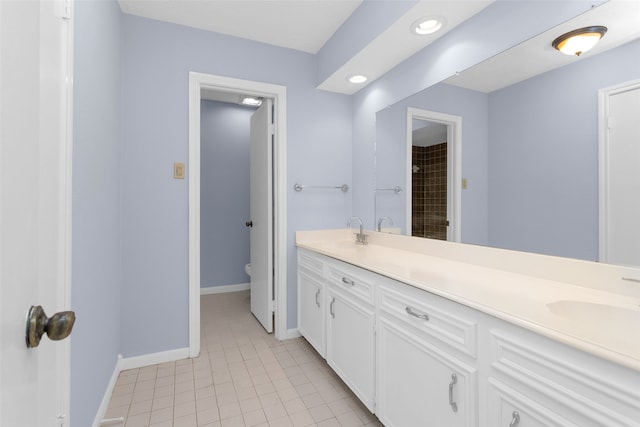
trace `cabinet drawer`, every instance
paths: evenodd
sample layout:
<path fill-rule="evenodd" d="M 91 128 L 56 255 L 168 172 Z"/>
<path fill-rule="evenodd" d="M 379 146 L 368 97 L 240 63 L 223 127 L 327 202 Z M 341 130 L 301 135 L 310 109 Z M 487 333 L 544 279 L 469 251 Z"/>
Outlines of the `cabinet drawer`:
<path fill-rule="evenodd" d="M 362 269 L 350 266 L 346 264 L 336 262 L 327 265 L 327 275 L 328 283 L 349 294 L 356 297 L 361 300 L 370 304 L 374 304 L 374 274 Z"/>
<path fill-rule="evenodd" d="M 379 286 L 380 312 L 400 321 L 422 335 L 427 335 L 426 340 L 435 339 L 452 347 L 469 356 L 476 357 L 477 327 L 475 322 L 455 314 L 451 310 L 445 311 L 436 307 L 436 297 L 418 289 L 416 294 L 409 286 L 400 284 L 385 285 Z"/>
<path fill-rule="evenodd" d="M 298 248 L 298 266 L 303 268 L 310 272 L 315 274 L 320 277 L 323 277 L 324 274 L 323 269 L 324 263 L 320 258 L 319 260 L 319 255 L 310 253 L 303 249 Z"/>
<path fill-rule="evenodd" d="M 561 423 L 557 425 L 600 426 L 638 427 L 640 418 L 640 374 L 636 371 L 630 372 L 570 348 L 566 347 L 540 336 L 513 327 L 513 331 L 494 329 L 490 331 L 491 353 L 491 374 L 493 378 L 499 378 L 501 383 L 494 379 L 495 385 L 503 383 L 528 396 L 535 396 L 535 401 L 540 402 L 573 423 Z M 629 381 L 630 375 L 636 378 Z"/>
<path fill-rule="evenodd" d="M 551 409 L 510 387 L 493 378 L 489 378 L 489 425 L 499 427 L 578 427 L 578 425 L 587 426 L 583 424 L 577 424 L 569 420 Z"/>

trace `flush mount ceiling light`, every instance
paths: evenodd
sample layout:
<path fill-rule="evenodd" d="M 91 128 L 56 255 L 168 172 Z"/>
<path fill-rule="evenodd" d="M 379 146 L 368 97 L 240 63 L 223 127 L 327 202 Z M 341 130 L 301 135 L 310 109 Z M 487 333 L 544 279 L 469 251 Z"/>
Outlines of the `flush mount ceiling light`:
<path fill-rule="evenodd" d="M 260 106 L 262 103 L 262 99 L 255 97 L 244 97 L 241 102 L 243 105 L 252 106 Z"/>
<path fill-rule="evenodd" d="M 551 43 L 554 48 L 567 55 L 572 55 L 579 56 L 594 47 L 607 31 L 606 26 L 591 26 L 573 30 L 558 37 Z"/>
<path fill-rule="evenodd" d="M 435 16 L 427 16 L 429 17 L 424 17 L 414 22 L 411 26 L 411 32 L 418 35 L 425 35 L 432 34 L 438 31 L 445 25 L 446 21 L 445 17 Z"/>
<path fill-rule="evenodd" d="M 367 81 L 367 77 L 363 75 L 352 75 L 347 78 L 347 80 L 351 83 L 355 84 L 359 84 L 363 83 Z"/>

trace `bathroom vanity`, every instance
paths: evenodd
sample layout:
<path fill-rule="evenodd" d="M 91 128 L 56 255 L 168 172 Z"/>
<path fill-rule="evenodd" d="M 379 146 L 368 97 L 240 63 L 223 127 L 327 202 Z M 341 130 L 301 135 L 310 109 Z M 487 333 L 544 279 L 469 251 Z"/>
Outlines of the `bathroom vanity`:
<path fill-rule="evenodd" d="M 350 230 L 297 231 L 298 261 L 298 330 L 386 427 L 443 426 L 527 427 L 532 426 L 640 426 L 640 284 L 634 282 L 639 270 L 567 259 L 367 231 L 369 244 L 357 246 Z"/>

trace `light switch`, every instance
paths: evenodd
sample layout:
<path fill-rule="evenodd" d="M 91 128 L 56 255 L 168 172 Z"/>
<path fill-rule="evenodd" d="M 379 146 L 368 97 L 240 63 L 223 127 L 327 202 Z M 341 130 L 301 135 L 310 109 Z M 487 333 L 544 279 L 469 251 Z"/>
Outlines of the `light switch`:
<path fill-rule="evenodd" d="M 185 175 L 185 163 L 175 162 L 174 165 L 173 171 L 173 175 L 174 179 L 184 179 Z"/>
<path fill-rule="evenodd" d="M 462 189 L 467 189 L 467 180 L 466 178 L 462 178 L 462 183 L 461 185 Z"/>

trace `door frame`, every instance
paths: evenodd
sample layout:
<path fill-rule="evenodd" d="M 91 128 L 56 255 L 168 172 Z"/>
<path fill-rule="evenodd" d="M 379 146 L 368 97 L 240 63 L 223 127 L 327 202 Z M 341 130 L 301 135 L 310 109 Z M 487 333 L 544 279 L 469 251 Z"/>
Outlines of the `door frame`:
<path fill-rule="evenodd" d="M 447 231 L 447 240 L 455 242 L 461 242 L 461 191 L 462 185 L 461 168 L 462 117 L 443 113 L 411 107 L 407 107 L 406 136 L 406 163 L 405 167 L 406 173 L 406 201 L 405 234 L 412 235 L 412 145 L 413 119 L 417 119 L 439 123 L 447 126 L 447 178 L 448 182 L 447 191 L 447 212 L 449 219 L 449 227 Z"/>
<path fill-rule="evenodd" d="M 599 262 L 608 262 L 608 227 L 609 205 L 609 142 L 608 124 L 610 104 L 610 98 L 614 95 L 633 90 L 640 90 L 640 79 L 639 79 L 600 89 L 598 92 L 598 158 L 599 170 L 598 174 L 599 184 L 598 190 L 599 210 L 599 251 L 598 258 Z"/>
<path fill-rule="evenodd" d="M 273 215 L 274 221 L 273 234 L 274 250 L 275 316 L 274 333 L 276 339 L 287 339 L 287 296 L 286 193 L 286 175 L 287 171 L 286 154 L 286 87 L 278 85 L 195 72 L 189 72 L 189 79 L 189 221 L 189 357 L 197 357 L 200 352 L 200 224 L 201 152 L 200 129 L 201 114 L 200 110 L 202 89 L 269 98 L 274 99 L 275 129 L 275 141 L 273 157 L 273 200 L 274 204 Z"/>

